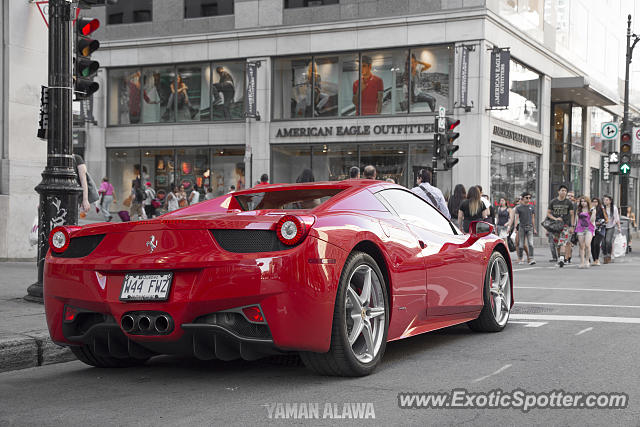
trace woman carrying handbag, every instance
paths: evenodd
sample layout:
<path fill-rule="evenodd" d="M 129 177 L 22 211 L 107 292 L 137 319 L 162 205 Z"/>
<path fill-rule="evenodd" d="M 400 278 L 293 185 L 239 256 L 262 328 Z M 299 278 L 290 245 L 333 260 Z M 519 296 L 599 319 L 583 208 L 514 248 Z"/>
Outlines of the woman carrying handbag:
<path fill-rule="evenodd" d="M 599 260 L 602 243 L 606 233 L 606 224 L 608 220 L 608 217 L 601 203 L 600 199 L 594 197 L 592 200 L 592 209 L 595 213 L 595 231 L 594 236 L 591 242 L 591 254 L 593 262 L 592 265 L 597 266 L 601 265 Z"/>

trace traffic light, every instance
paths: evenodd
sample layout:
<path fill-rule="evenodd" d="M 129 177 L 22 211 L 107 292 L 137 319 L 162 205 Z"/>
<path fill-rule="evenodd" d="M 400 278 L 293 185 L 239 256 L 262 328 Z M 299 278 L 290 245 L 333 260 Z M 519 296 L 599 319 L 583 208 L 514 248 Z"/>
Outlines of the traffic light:
<path fill-rule="evenodd" d="M 458 163 L 459 159 L 452 157 L 455 152 L 459 150 L 459 145 L 454 144 L 455 140 L 461 135 L 457 132 L 455 132 L 455 128 L 460 124 L 460 120 L 456 120 L 452 118 L 448 117 L 446 119 L 445 138 L 441 148 L 442 155 L 441 155 L 444 161 L 444 169 L 449 170 Z"/>
<path fill-rule="evenodd" d="M 627 129 L 621 134 L 620 149 L 619 172 L 623 175 L 628 175 L 631 170 L 630 162 L 631 162 L 632 149 L 631 145 L 632 141 L 631 131 Z"/>
<path fill-rule="evenodd" d="M 74 80 L 75 78 L 75 90 L 76 96 L 79 100 L 88 98 L 99 89 L 99 83 L 92 81 L 100 65 L 97 61 L 92 60 L 89 56 L 100 47 L 100 42 L 89 37 L 93 33 L 99 28 L 100 24 L 99 20 L 94 18 L 83 17 L 76 20 L 75 67 Z"/>

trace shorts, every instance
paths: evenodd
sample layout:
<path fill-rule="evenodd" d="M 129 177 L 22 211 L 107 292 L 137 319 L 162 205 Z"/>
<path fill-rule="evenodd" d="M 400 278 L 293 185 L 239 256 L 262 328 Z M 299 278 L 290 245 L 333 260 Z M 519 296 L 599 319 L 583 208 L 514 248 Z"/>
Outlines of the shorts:
<path fill-rule="evenodd" d="M 566 225 L 565 224 L 562 230 L 562 231 L 558 233 L 554 233 L 554 243 L 559 246 L 563 246 L 567 243 L 570 243 L 570 239 L 571 233 L 569 233 L 569 230 L 570 226 Z"/>
<path fill-rule="evenodd" d="M 592 236 L 593 236 L 593 234 L 590 230 L 586 229 L 580 232 L 576 232 L 577 235 L 580 236 L 584 237 L 588 234 Z"/>

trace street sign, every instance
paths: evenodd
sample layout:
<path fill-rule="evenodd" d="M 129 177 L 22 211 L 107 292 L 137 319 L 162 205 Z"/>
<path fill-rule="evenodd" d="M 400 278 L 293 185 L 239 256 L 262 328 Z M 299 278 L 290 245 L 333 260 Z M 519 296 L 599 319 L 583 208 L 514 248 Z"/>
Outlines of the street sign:
<path fill-rule="evenodd" d="M 439 106 L 439 113 L 438 117 L 442 118 L 445 117 L 446 113 L 446 110 L 444 106 Z"/>
<path fill-rule="evenodd" d="M 632 136 L 633 134 L 632 150 L 632 154 L 640 154 L 640 127 L 633 127 Z"/>
<path fill-rule="evenodd" d="M 618 134 L 618 127 L 617 123 L 611 122 L 604 122 L 606 123 L 602 123 L 601 132 L 601 137 L 604 139 L 611 140 L 616 138 Z"/>
<path fill-rule="evenodd" d="M 438 120 L 438 131 L 440 132 L 444 132 L 446 127 L 446 118 L 444 117 L 439 117 Z"/>
<path fill-rule="evenodd" d="M 628 175 L 631 169 L 630 165 L 627 163 L 622 163 L 619 168 L 621 174 L 626 175 Z"/>
<path fill-rule="evenodd" d="M 618 152 L 611 152 L 610 154 L 609 152 L 608 163 L 618 163 L 619 161 L 619 156 Z"/>

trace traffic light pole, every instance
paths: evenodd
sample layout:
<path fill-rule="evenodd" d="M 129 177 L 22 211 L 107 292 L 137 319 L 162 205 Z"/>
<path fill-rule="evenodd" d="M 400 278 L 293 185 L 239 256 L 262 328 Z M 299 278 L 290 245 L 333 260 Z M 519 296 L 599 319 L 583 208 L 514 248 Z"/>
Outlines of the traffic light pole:
<path fill-rule="evenodd" d="M 631 32 L 631 16 L 629 13 L 628 18 L 627 34 L 626 43 L 626 65 L 625 78 L 624 101 L 624 111 L 622 127 L 623 132 L 631 132 L 631 128 L 629 120 L 629 78 L 630 66 L 632 59 L 633 50 L 640 39 L 639 37 Z M 627 175 L 620 175 L 621 203 L 621 215 L 626 215 L 628 203 L 628 193 L 629 179 Z M 634 36 L 634 41 L 631 45 L 631 37 Z"/>
<path fill-rule="evenodd" d="M 43 279 L 44 259 L 49 248 L 48 239 L 51 229 L 60 225 L 76 225 L 78 216 L 78 197 L 81 191 L 73 165 L 72 136 L 72 97 L 73 93 L 72 76 L 71 44 L 72 6 L 67 0 L 49 0 L 48 90 L 49 110 L 47 149 L 47 164 L 42 174 L 42 180 L 34 189 L 41 195 L 38 210 L 38 252 L 37 256 L 38 280 L 28 288 L 28 294 L 24 299 L 37 302 L 43 302 Z"/>

